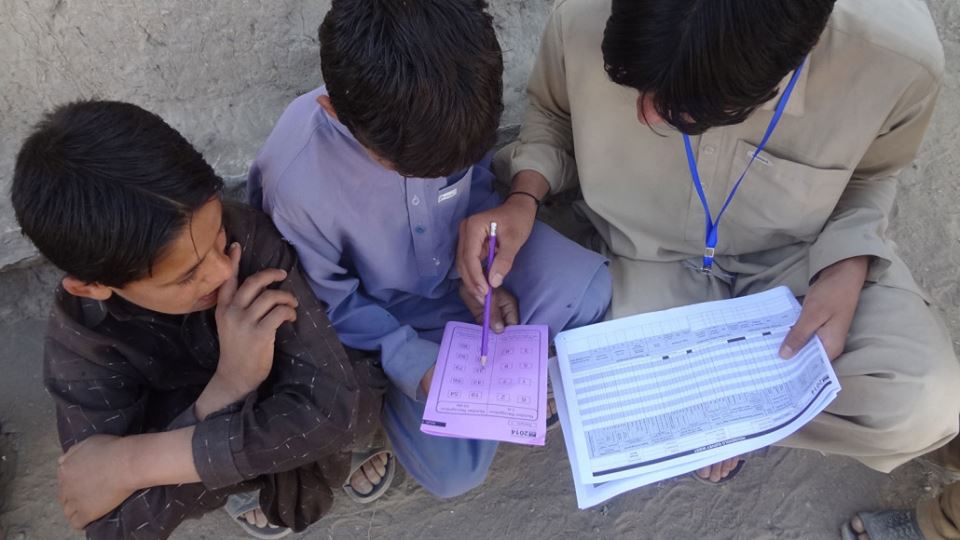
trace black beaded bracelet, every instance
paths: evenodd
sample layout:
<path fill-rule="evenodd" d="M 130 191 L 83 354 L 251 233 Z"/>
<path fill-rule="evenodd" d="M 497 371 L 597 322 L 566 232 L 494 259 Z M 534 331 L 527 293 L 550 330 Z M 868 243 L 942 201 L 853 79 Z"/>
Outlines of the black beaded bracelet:
<path fill-rule="evenodd" d="M 513 191 L 508 194 L 507 199 L 508 199 L 514 195 L 524 195 L 534 199 L 536 206 L 538 212 L 542 205 L 542 201 L 532 194 L 528 192 L 524 191 Z"/>

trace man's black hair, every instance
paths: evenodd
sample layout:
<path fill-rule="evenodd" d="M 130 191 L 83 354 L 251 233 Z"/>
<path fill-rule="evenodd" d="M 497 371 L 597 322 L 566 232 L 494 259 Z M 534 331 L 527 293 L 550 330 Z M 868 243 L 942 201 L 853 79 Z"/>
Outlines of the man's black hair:
<path fill-rule="evenodd" d="M 667 123 L 690 135 L 700 134 L 710 128 L 743 122 L 757 108 L 776 96 L 781 81 L 802 62 L 818 41 L 834 8 L 835 0 L 614 0 L 603 38 L 602 48 L 606 71 L 613 82 L 633 88 L 652 99 L 656 111 Z"/>
<path fill-rule="evenodd" d="M 502 55 L 490 15 L 483 0 L 335 0 L 319 29 L 321 69 L 330 99 L 339 119 L 364 146 L 391 164 L 403 176 L 430 178 L 447 176 L 480 160 L 492 147 L 503 108 Z"/>
<path fill-rule="evenodd" d="M 149 275 L 151 269 L 169 243 L 188 225 L 193 213 L 222 190 L 223 182 L 190 143 L 158 116 L 132 104 L 106 101 L 82 101 L 61 106 L 47 114 L 24 143 L 17 157 L 11 192 L 15 213 L 23 232 L 46 258 L 69 275 L 86 282 L 120 287 Z"/>

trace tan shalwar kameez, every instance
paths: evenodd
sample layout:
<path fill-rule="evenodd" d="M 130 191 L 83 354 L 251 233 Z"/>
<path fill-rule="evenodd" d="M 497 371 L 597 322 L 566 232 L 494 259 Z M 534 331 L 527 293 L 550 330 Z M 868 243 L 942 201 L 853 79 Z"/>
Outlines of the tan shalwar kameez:
<path fill-rule="evenodd" d="M 554 193 L 577 186 L 582 189 L 585 209 L 613 263 L 613 317 L 753 293 L 784 284 L 801 297 L 821 270 L 843 259 L 867 254 L 873 260 L 843 355 L 834 364 L 844 389 L 827 411 L 781 445 L 849 456 L 884 472 L 947 443 L 957 434 L 960 409 L 960 368 L 943 322 L 894 250 L 886 231 L 896 192 L 896 174 L 913 161 L 933 112 L 944 67 L 943 51 L 927 8 L 920 0 L 840 0 L 823 36 L 811 54 L 777 130 L 739 190 L 720 225 L 717 266 L 734 277 L 706 275 L 693 270 L 703 253 L 704 212 L 692 184 L 680 134 L 667 126 L 648 127 L 637 121 L 637 91 L 612 83 L 605 74 L 600 42 L 610 9 L 609 0 L 559 0 L 550 18 L 528 89 L 530 103 L 518 142 L 497 154 L 496 171 L 505 180 L 528 168 L 544 174 Z M 714 213 L 719 209 L 770 121 L 775 99 L 741 125 L 713 129 L 693 140 L 704 188 Z"/>

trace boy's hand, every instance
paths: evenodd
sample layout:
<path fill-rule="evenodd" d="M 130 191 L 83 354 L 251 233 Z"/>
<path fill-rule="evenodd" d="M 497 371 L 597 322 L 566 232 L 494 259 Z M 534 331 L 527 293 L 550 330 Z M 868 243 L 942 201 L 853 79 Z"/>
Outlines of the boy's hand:
<path fill-rule="evenodd" d="M 799 319 L 785 338 L 780 350 L 780 356 L 786 359 L 792 358 L 815 334 L 819 336 L 830 359 L 835 360 L 844 350 L 848 333 L 858 305 L 859 297 L 867 276 L 870 258 L 865 255 L 840 261 L 824 269 L 806 294 Z"/>
<path fill-rule="evenodd" d="M 519 324 L 519 310 L 517 301 L 514 296 L 504 289 L 498 288 L 493 291 L 491 300 L 490 321 L 490 328 L 497 333 L 501 333 L 506 326 Z M 461 283 L 460 296 L 478 324 L 483 324 L 484 304 L 485 297 L 472 295 L 467 287 Z"/>
<path fill-rule="evenodd" d="M 109 435 L 94 435 L 71 447 L 58 461 L 59 499 L 70 525 L 79 531 L 93 521 L 109 513 L 136 491 L 135 482 L 127 473 L 129 469 L 125 466 L 128 461 L 121 438 Z"/>
<path fill-rule="evenodd" d="M 497 222 L 497 249 L 493 264 L 489 270 L 489 285 L 496 288 L 501 286 L 505 277 L 511 269 L 516 256 L 531 234 L 537 213 L 537 202 L 529 196 L 523 195 L 509 196 L 501 206 L 472 216 L 460 223 L 456 266 L 463 282 L 473 296 L 482 296 L 486 294 L 488 284 L 482 268 L 482 261 L 487 259 L 489 227 L 491 222 Z M 535 171 L 525 170 L 518 173 L 513 181 L 513 190 L 528 193 L 541 200 L 549 191 L 549 185 L 544 177 Z"/>
<path fill-rule="evenodd" d="M 220 288 L 216 313 L 216 319 L 220 345 L 220 357 L 215 377 L 236 393 L 235 399 L 239 399 L 259 386 L 268 376 L 272 368 L 276 335 L 277 330 L 283 323 L 296 321 L 298 300 L 288 291 L 266 289 L 270 284 L 284 280 L 288 273 L 280 269 L 267 269 L 251 276 L 238 288 L 238 274 L 241 249 L 237 243 L 230 247 L 230 257 L 233 264 L 233 276 Z"/>

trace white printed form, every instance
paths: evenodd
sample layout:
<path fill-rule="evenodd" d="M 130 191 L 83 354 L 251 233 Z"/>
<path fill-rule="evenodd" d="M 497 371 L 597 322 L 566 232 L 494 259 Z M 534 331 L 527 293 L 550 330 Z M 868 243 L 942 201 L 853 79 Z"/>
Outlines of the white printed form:
<path fill-rule="evenodd" d="M 783 339 L 799 315 L 800 307 L 790 291 L 783 287 L 751 296 L 684 307 L 611 321 L 561 333 L 555 340 L 566 408 L 564 431 L 570 430 L 576 481 L 591 485 L 645 475 L 647 484 L 774 443 L 791 434 L 821 411 L 841 389 L 820 341 L 815 338 L 791 360 L 782 360 L 777 354 Z"/>

